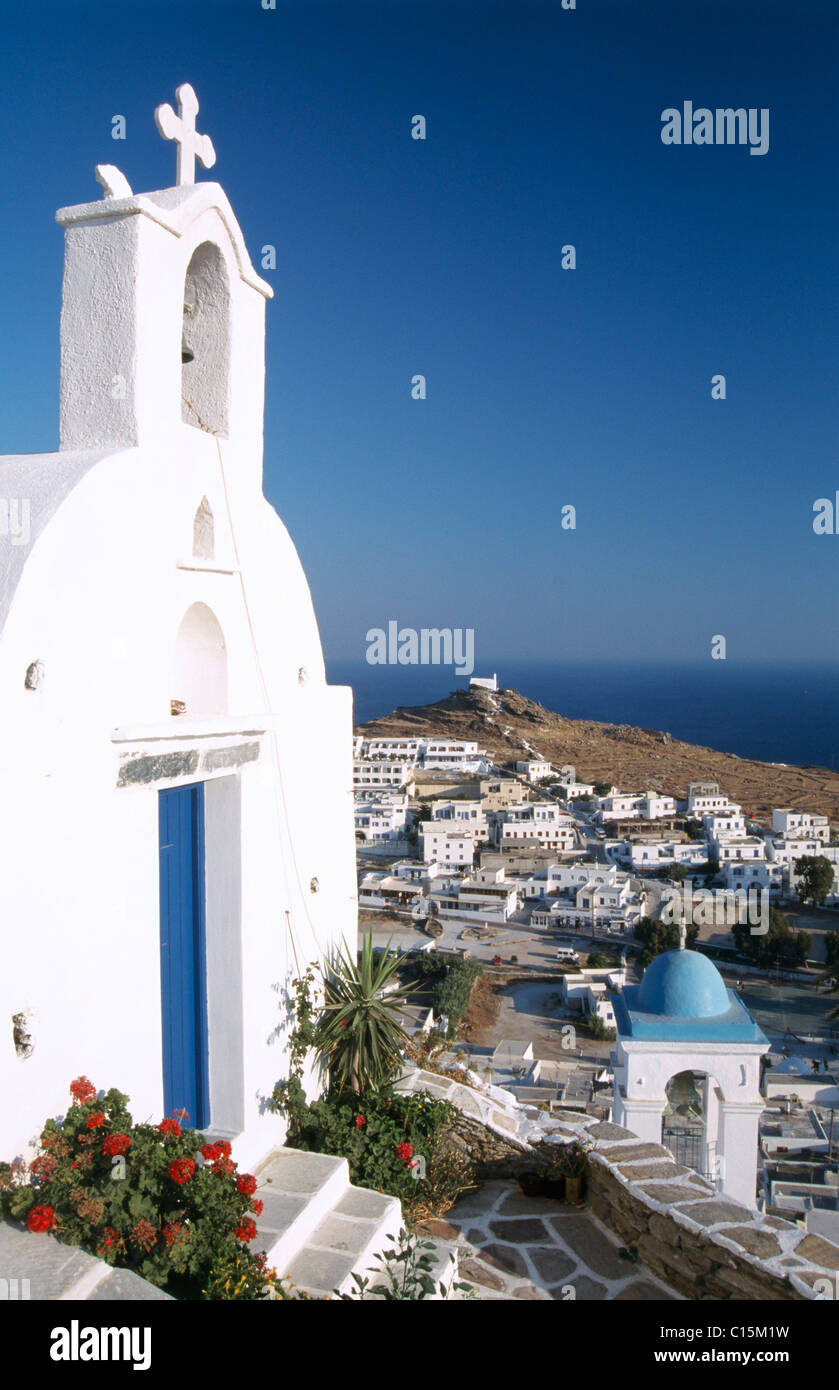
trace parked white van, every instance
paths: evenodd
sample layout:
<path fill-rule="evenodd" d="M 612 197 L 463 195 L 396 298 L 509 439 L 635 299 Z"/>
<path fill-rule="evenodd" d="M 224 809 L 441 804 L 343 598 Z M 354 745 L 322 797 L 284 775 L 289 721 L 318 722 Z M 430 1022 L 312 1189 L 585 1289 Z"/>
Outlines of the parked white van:
<path fill-rule="evenodd" d="M 561 946 L 557 948 L 556 955 L 557 960 L 572 963 L 578 962 L 578 953 L 571 946 Z"/>

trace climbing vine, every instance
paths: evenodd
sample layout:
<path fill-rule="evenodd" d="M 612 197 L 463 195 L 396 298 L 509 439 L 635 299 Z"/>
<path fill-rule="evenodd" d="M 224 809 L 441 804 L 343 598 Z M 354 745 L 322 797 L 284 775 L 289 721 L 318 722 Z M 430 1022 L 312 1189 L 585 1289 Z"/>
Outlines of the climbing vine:
<path fill-rule="evenodd" d="M 291 984 L 291 1001 L 289 1005 L 289 1015 L 293 1025 L 289 1038 L 289 1075 L 287 1079 L 276 1084 L 273 1091 L 270 1107 L 273 1111 L 285 1113 L 288 1122 L 288 1139 L 292 1140 L 300 1132 L 307 1117 L 308 1104 L 303 1081 L 307 1057 L 315 1045 L 316 1021 L 315 1009 L 312 998 L 312 987 L 316 980 L 312 969 L 308 968 L 303 976 L 293 980 Z"/>

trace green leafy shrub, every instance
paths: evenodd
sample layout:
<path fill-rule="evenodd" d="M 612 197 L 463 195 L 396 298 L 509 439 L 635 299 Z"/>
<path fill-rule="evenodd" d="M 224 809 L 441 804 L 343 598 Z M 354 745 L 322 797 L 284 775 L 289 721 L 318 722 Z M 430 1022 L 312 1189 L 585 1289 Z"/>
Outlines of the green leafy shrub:
<path fill-rule="evenodd" d="M 458 1113 L 452 1105 L 423 1093 L 405 1093 L 384 1089 L 356 1095 L 349 1090 L 317 1100 L 309 1106 L 307 1118 L 294 1140 L 295 1147 L 345 1157 L 348 1161 L 351 1183 L 399 1197 L 407 1212 L 450 1205 L 461 1191 L 472 1185 L 471 1169 L 450 1162 L 443 1136 Z"/>
<path fill-rule="evenodd" d="M 355 1290 L 339 1296 L 344 1300 L 362 1300 L 378 1298 L 388 1301 L 423 1301 L 436 1298 L 446 1300 L 451 1292 L 461 1292 L 467 1300 L 476 1297 L 473 1286 L 462 1282 L 453 1282 L 448 1286 L 443 1279 L 436 1283 L 433 1277 L 435 1244 L 431 1241 L 423 1241 L 403 1227 L 397 1239 L 390 1235 L 394 1247 L 375 1257 L 380 1265 L 378 1282 L 374 1283 L 371 1278 L 353 1274 Z M 456 1257 L 450 1253 L 450 1261 Z"/>
<path fill-rule="evenodd" d="M 412 955 L 410 961 L 410 969 L 414 978 L 421 981 L 428 980 L 434 981 L 443 978 L 449 969 L 449 962 L 437 952 L 433 951 L 419 952 Z"/>
<path fill-rule="evenodd" d="M 128 1097 L 113 1088 L 100 1098 L 92 1082 L 80 1076 L 70 1086 L 73 1102 L 62 1120 L 48 1119 L 40 1137 L 40 1153 L 29 1166 L 0 1164 L 0 1212 L 25 1223 L 31 1232 L 51 1232 L 62 1242 L 78 1245 L 112 1265 L 129 1269 L 179 1297 L 259 1298 L 277 1277 L 247 1245 L 257 1234 L 253 1216 L 261 1214 L 262 1204 L 255 1197 L 257 1182 L 251 1174 L 239 1174 L 227 1140 L 209 1144 L 201 1133 L 180 1127 L 185 1112 L 156 1124 L 135 1124 L 127 1108 Z"/>
<path fill-rule="evenodd" d="M 593 1038 L 599 1040 L 614 1041 L 616 1037 L 616 1030 L 608 1026 L 599 1014 L 592 1014 L 588 1020 L 590 1031 Z"/>
<path fill-rule="evenodd" d="M 457 1026 L 468 1008 L 476 979 L 482 974 L 482 965 L 475 960 L 457 959 L 450 966 L 435 988 L 433 1009 L 437 1016 L 444 1015 L 448 1018 L 448 1035 L 450 1039 L 456 1036 Z"/>

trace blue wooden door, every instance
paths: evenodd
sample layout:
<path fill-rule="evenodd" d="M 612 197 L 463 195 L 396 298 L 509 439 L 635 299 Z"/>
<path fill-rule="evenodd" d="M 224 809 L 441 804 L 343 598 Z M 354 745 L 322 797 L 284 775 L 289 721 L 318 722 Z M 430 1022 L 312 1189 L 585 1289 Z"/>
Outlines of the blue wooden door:
<path fill-rule="evenodd" d="M 195 784 L 159 792 L 160 937 L 164 1102 L 166 1116 L 179 1109 L 188 1112 L 184 1123 L 200 1129 L 209 1125 L 209 1106 L 205 924 L 204 829 L 203 784 Z"/>

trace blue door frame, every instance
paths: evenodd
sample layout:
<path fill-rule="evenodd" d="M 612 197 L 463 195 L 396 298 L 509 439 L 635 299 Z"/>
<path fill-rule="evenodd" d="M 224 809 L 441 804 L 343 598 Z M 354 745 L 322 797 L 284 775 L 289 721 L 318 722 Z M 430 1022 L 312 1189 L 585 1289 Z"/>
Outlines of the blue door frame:
<path fill-rule="evenodd" d="M 160 935 L 164 1107 L 166 1117 L 175 1110 L 186 1111 L 185 1124 L 203 1130 L 209 1123 L 209 1082 L 206 972 L 204 811 L 203 783 L 159 791 Z"/>

